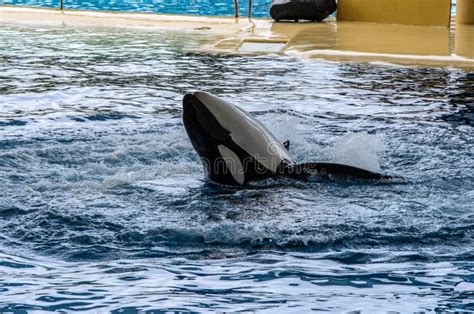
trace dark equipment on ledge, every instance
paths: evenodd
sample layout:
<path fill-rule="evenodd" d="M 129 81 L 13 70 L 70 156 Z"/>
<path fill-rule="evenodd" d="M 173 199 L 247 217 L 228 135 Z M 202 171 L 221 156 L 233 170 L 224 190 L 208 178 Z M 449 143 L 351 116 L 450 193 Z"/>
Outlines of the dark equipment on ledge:
<path fill-rule="evenodd" d="M 293 20 L 297 22 L 300 20 L 321 21 L 323 20 L 336 11 L 337 5 L 335 0 L 273 0 L 270 9 L 270 15 L 275 21 L 286 20 Z"/>

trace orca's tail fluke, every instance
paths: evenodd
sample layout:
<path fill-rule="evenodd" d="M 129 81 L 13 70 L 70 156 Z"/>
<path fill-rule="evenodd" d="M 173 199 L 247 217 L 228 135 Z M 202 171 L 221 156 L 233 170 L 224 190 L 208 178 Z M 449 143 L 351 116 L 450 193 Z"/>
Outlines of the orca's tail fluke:
<path fill-rule="evenodd" d="M 307 163 L 298 164 L 290 166 L 286 169 L 287 173 L 290 177 L 298 178 L 300 179 L 315 175 L 319 177 L 334 179 L 350 179 L 373 180 L 383 180 L 402 179 L 401 177 L 383 174 L 352 166 L 342 164 L 323 162 L 311 162 Z"/>

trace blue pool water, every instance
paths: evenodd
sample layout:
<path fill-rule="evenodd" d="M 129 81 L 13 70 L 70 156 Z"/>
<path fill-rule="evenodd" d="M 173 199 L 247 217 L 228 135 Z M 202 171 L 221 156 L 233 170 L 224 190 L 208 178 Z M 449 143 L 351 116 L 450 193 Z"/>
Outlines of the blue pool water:
<path fill-rule="evenodd" d="M 88 310 L 94 312 L 135 313 L 139 310 L 212 311 L 254 311 L 303 313 L 312 310 L 379 312 L 394 311 L 474 311 L 474 142 L 473 73 L 453 68 L 403 67 L 386 64 L 359 64 L 296 59 L 279 55 L 255 56 L 209 55 L 190 52 L 206 39 L 204 31 L 159 31 L 89 28 L 44 28 L 1 25 L 0 30 L 0 312 Z M 203 179 L 202 169 L 181 124 L 181 100 L 184 93 L 202 89 L 227 98 L 254 114 L 282 140 L 291 139 L 291 153 L 299 161 L 324 160 L 343 162 L 406 177 L 404 182 L 388 183 L 314 180 L 310 182 L 267 181 L 242 189 L 209 186 Z"/>
<path fill-rule="evenodd" d="M 177 14 L 215 15 L 234 15 L 234 0 L 64 0 L 65 8 L 73 9 L 92 10 L 105 10 L 122 11 L 145 12 L 172 13 Z M 59 7 L 61 0 L 0 0 L 0 4 L 10 4 L 25 5 L 45 7 Z M 269 16 L 270 0 L 253 0 L 252 13 L 253 17 L 264 17 Z M 239 0 L 239 14 L 243 16 L 248 16 L 248 0 Z"/>
<path fill-rule="evenodd" d="M 185 14 L 229 16 L 234 14 L 234 0 L 64 0 L 65 8 L 70 9 L 93 10 L 103 10 L 122 11 Z M 0 0 L 0 4 L 21 5 L 58 8 L 60 5 L 60 0 Z M 252 16 L 257 17 L 268 17 L 271 0 L 252 0 Z M 248 0 L 239 0 L 239 14 L 242 16 L 248 16 Z M 455 13 L 455 1 L 453 1 L 453 13 Z"/>

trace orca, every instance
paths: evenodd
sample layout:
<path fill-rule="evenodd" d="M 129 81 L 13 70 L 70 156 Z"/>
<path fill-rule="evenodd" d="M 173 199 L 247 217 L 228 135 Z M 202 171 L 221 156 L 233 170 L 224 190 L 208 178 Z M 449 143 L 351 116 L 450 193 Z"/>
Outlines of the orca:
<path fill-rule="evenodd" d="M 276 177 L 287 177 L 297 179 L 306 179 L 313 175 L 326 178 L 353 178 L 371 180 L 382 180 L 394 178 L 392 176 L 381 174 L 352 166 L 325 162 L 297 163 L 290 154 L 289 150 L 290 142 L 286 141 L 282 143 L 259 121 L 243 109 L 207 92 L 198 91 L 193 93 L 185 94 L 183 101 L 183 121 L 185 129 L 193 147 L 201 159 L 206 177 L 212 182 L 225 185 L 241 186 L 253 181 Z"/>

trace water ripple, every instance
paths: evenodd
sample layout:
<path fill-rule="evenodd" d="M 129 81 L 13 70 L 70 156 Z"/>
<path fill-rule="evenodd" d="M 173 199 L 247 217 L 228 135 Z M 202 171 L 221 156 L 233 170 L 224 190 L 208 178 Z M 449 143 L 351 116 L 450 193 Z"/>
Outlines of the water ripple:
<path fill-rule="evenodd" d="M 472 127 L 473 75 L 459 69 L 414 67 L 298 60 L 285 56 L 223 56 L 188 53 L 205 39 L 198 33 L 121 30 L 93 28 L 34 28 L 3 26 L 0 30 L 0 144 L 0 311 L 103 311 L 120 312 L 155 311 L 308 311 L 312 309 L 335 311 L 473 311 L 472 294 L 473 286 L 474 204 L 474 131 Z M 291 139 L 291 152 L 297 161 L 327 160 L 337 161 L 403 176 L 404 181 L 389 183 L 313 180 L 305 183 L 288 180 L 266 180 L 242 189 L 219 187 L 204 181 L 200 163 L 181 125 L 181 95 L 196 89 L 214 92 L 252 112 L 282 140 Z"/>

